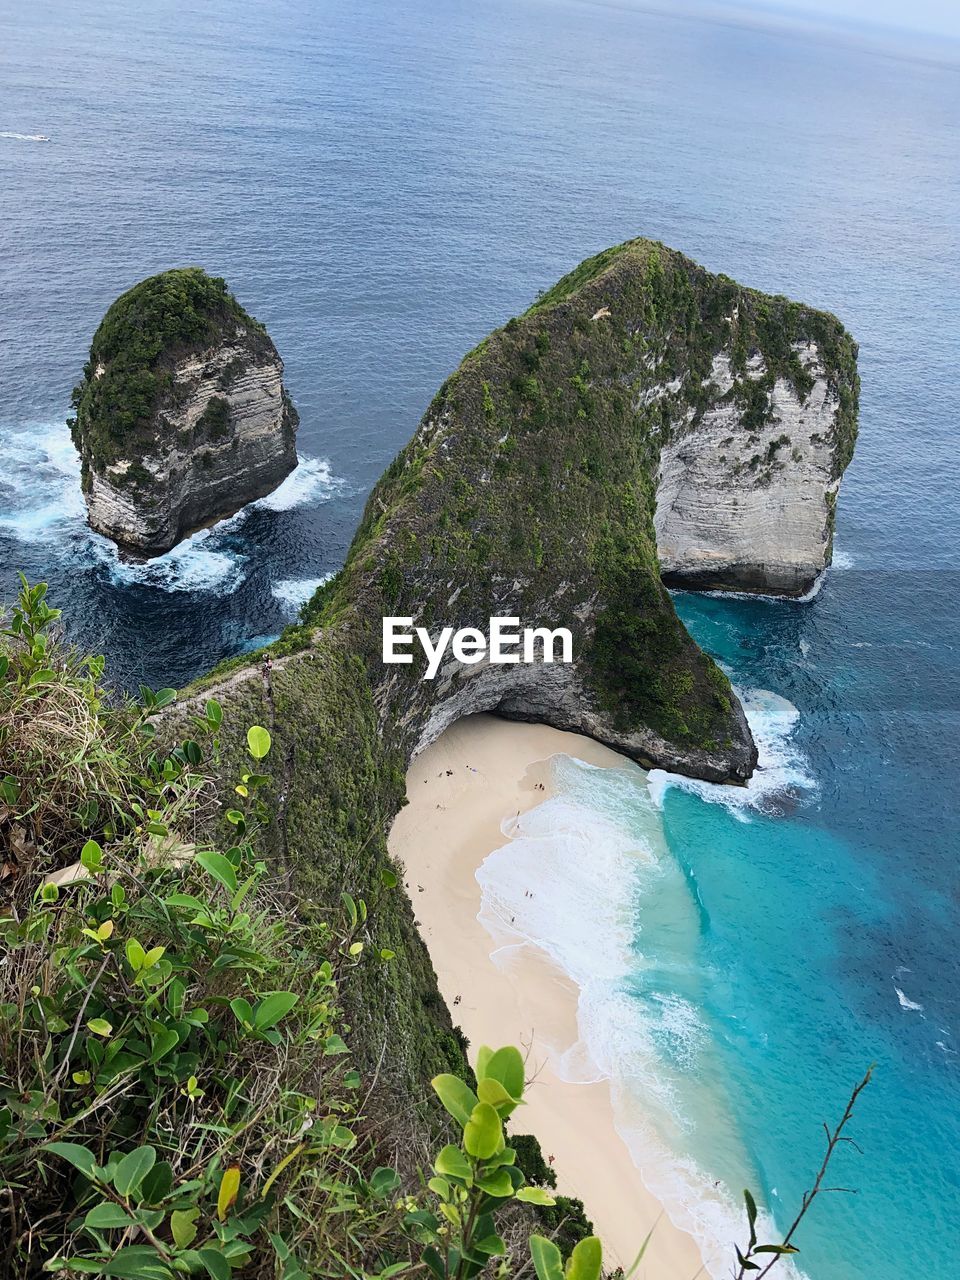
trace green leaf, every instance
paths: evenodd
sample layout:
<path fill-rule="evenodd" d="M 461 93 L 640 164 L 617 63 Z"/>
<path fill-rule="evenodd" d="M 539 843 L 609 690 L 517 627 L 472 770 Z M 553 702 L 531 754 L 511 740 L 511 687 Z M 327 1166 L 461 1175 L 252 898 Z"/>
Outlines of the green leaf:
<path fill-rule="evenodd" d="M 154 1205 L 164 1200 L 171 1190 L 173 1185 L 173 1171 L 169 1161 L 159 1161 L 147 1175 L 140 1187 L 140 1196 L 141 1204 Z"/>
<path fill-rule="evenodd" d="M 478 1078 L 490 1078 L 500 1083 L 511 1098 L 519 1102 L 523 1095 L 524 1087 L 524 1064 L 519 1050 L 512 1046 L 506 1046 L 496 1051 L 486 1060 L 482 1071 L 478 1070 Z"/>
<path fill-rule="evenodd" d="M 502 1118 L 509 1116 L 517 1107 L 518 1101 L 510 1095 L 499 1081 L 489 1077 L 485 1077 L 478 1080 L 477 1094 L 480 1101 L 488 1103 L 494 1107 Z"/>
<path fill-rule="evenodd" d="M 423 1263 L 426 1264 L 430 1271 L 437 1280 L 445 1280 L 449 1273 L 437 1250 L 433 1246 L 429 1246 L 424 1249 L 422 1256 Z"/>
<path fill-rule="evenodd" d="M 198 1233 L 196 1223 L 200 1212 L 198 1207 L 191 1207 L 190 1209 L 174 1211 L 170 1217 L 170 1226 L 175 1244 L 180 1249 L 186 1249 L 192 1244 Z"/>
<path fill-rule="evenodd" d="M 170 688 L 162 688 L 154 694 L 153 709 L 159 709 L 171 704 L 176 700 L 177 694 L 177 690 Z"/>
<path fill-rule="evenodd" d="M 544 1188 L 533 1186 L 523 1186 L 516 1193 L 516 1199 L 522 1202 L 540 1206 L 552 1206 L 556 1204 L 555 1198 Z"/>
<path fill-rule="evenodd" d="M 257 724 L 249 728 L 247 732 L 247 740 L 249 752 L 254 759 L 261 760 L 269 753 L 271 746 L 271 738 L 268 730 Z"/>
<path fill-rule="evenodd" d="M 103 850 L 97 841 L 90 839 L 83 845 L 81 852 L 81 864 L 94 875 L 102 869 Z"/>
<path fill-rule="evenodd" d="M 110 1022 L 102 1018 L 92 1018 L 86 1022 L 87 1028 L 95 1035 L 103 1037 L 108 1037 L 112 1034 L 113 1028 Z"/>
<path fill-rule="evenodd" d="M 381 882 L 385 888 L 390 889 L 395 888 L 398 883 L 398 877 L 389 867 L 383 867 L 380 871 L 380 876 Z"/>
<path fill-rule="evenodd" d="M 580 1240 L 574 1248 L 568 1260 L 565 1272 L 566 1280 L 600 1280 L 602 1265 L 602 1249 L 600 1240 L 594 1235 Z"/>
<path fill-rule="evenodd" d="M 105 1276 L 123 1278 L 123 1280 L 172 1280 L 173 1272 L 159 1258 L 154 1248 L 147 1246 L 130 1246 L 119 1250 L 108 1262 L 100 1264 L 102 1269 L 100 1273 Z"/>
<path fill-rule="evenodd" d="M 137 1148 L 124 1156 L 113 1172 L 113 1184 L 118 1194 L 126 1199 L 134 1193 L 156 1162 L 156 1151 L 152 1146 L 146 1145 Z"/>
<path fill-rule="evenodd" d="M 218 701 L 211 699 L 206 702 L 205 707 L 206 718 L 214 728 L 221 726 L 223 714 L 221 705 Z"/>
<path fill-rule="evenodd" d="M 232 863 L 223 855 L 214 851 L 203 851 L 196 855 L 196 862 L 214 878 L 232 893 L 236 892 L 237 886 L 237 875 Z"/>
<path fill-rule="evenodd" d="M 133 1220 L 123 1208 L 108 1201 L 103 1201 L 92 1208 L 85 1216 L 84 1225 L 95 1229 L 109 1229 L 128 1228 L 135 1225 Z"/>
<path fill-rule="evenodd" d="M 204 1248 L 197 1251 L 200 1259 L 210 1276 L 215 1280 L 230 1280 L 231 1269 L 227 1260 L 221 1253 L 209 1248 Z"/>
<path fill-rule="evenodd" d="M 400 1177 L 394 1169 L 382 1166 L 375 1169 L 369 1180 L 370 1188 L 373 1195 L 378 1198 L 383 1198 L 393 1193 L 400 1185 Z"/>
<path fill-rule="evenodd" d="M 542 1236 L 534 1234 L 530 1236 L 529 1243 L 531 1256 L 538 1280 L 564 1280 L 561 1253 L 556 1244 Z"/>
<path fill-rule="evenodd" d="M 476 1185 L 488 1195 L 498 1198 L 507 1198 L 513 1195 L 513 1183 L 506 1169 L 500 1168 L 477 1180 Z"/>
<path fill-rule="evenodd" d="M 780 1255 L 780 1256 L 800 1253 L 796 1246 L 780 1244 L 781 1245 L 758 1245 L 754 1250 L 755 1253 L 766 1253 Z"/>
<path fill-rule="evenodd" d="M 750 1237 L 748 1251 L 753 1249 L 757 1242 L 756 1229 L 755 1231 L 757 1216 L 757 1207 L 753 1196 L 749 1189 L 745 1189 L 743 1193 L 750 1230 Z"/>
<path fill-rule="evenodd" d="M 502 1238 L 494 1233 L 483 1238 L 472 1242 L 472 1252 L 488 1257 L 502 1256 L 506 1254 L 506 1247 Z"/>
<path fill-rule="evenodd" d="M 206 913 L 208 910 L 208 905 L 196 897 L 188 894 L 175 893 L 167 895 L 164 899 L 165 903 L 192 911 L 197 912 Z"/>
<path fill-rule="evenodd" d="M 735 1246 L 735 1250 L 741 1269 L 747 1271 L 759 1271 L 760 1267 L 756 1264 L 750 1261 L 744 1256 L 739 1247 Z"/>
<path fill-rule="evenodd" d="M 230 1000 L 229 1004 L 231 1009 L 234 1013 L 241 1025 L 253 1026 L 253 1011 L 251 1006 L 247 1000 L 241 997 L 237 997 Z"/>
<path fill-rule="evenodd" d="M 178 1032 L 173 1028 L 161 1030 L 153 1037 L 151 1053 L 148 1060 L 150 1064 L 155 1064 L 175 1048 L 179 1042 L 180 1038 Z"/>
<path fill-rule="evenodd" d="M 478 1099 L 471 1089 L 458 1077 L 451 1074 L 440 1074 L 431 1081 L 433 1088 L 447 1112 L 464 1127 L 469 1123 L 473 1110 L 477 1104 Z"/>
<path fill-rule="evenodd" d="M 324 1056 L 335 1056 L 349 1053 L 349 1049 L 342 1037 L 338 1034 L 334 1033 L 327 1037 L 324 1043 L 323 1052 Z"/>
<path fill-rule="evenodd" d="M 460 1148 L 453 1144 L 446 1144 L 438 1154 L 434 1163 L 434 1168 L 440 1176 L 458 1178 L 467 1182 L 472 1182 L 472 1167 Z"/>
<path fill-rule="evenodd" d="M 125 951 L 127 959 L 135 973 L 139 973 L 143 967 L 146 953 L 141 944 L 135 938 L 131 938 L 126 941 Z"/>
<path fill-rule="evenodd" d="M 66 1160 L 89 1179 L 94 1180 L 97 1172 L 97 1164 L 94 1154 L 82 1145 L 64 1142 L 54 1142 L 47 1145 L 46 1150 Z"/>
<path fill-rule="evenodd" d="M 264 1030 L 275 1025 L 285 1017 L 298 1002 L 300 996 L 291 992 L 280 991 L 266 994 L 258 1004 L 254 1012 L 254 1027 L 258 1030 Z"/>
<path fill-rule="evenodd" d="M 474 1108 L 464 1131 L 464 1146 L 468 1154 L 478 1159 L 486 1159 L 495 1155 L 502 1143 L 502 1123 L 495 1109 L 487 1103 L 479 1102 Z"/>

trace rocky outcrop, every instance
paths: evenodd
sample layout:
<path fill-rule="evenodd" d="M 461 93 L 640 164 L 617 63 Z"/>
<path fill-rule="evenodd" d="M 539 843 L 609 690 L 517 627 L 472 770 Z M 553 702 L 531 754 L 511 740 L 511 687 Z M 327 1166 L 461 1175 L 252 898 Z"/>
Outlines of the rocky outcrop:
<path fill-rule="evenodd" d="M 117 543 L 125 553 L 145 557 L 164 553 L 194 530 L 230 515 L 273 490 L 296 465 L 295 435 L 298 417 L 282 383 L 283 363 L 267 333 L 228 294 L 225 284 L 194 268 L 172 271 L 142 282 L 112 304 L 95 336 L 83 383 L 75 393 L 76 417 L 71 425 L 82 459 L 84 492 L 91 526 Z"/>
<path fill-rule="evenodd" d="M 664 581 L 677 586 L 797 596 L 808 593 L 831 560 L 835 501 L 849 450 L 843 420 L 856 389 L 854 369 L 829 369 L 815 341 L 798 341 L 790 346 L 805 376 L 802 387 L 783 375 L 771 377 L 761 355 L 748 360 L 744 373 L 758 389 L 759 413 L 745 426 L 742 403 L 729 397 L 736 383 L 729 350 L 715 355 L 707 385 L 714 402 L 698 416 L 685 409 L 661 449 L 655 517 L 658 553 Z"/>
<path fill-rule="evenodd" d="M 526 313 L 483 341 L 440 388 L 411 441 L 375 487 L 341 573 L 320 591 L 275 652 L 293 654 L 282 678 L 296 683 L 299 666 L 320 660 L 327 672 L 347 671 L 355 692 L 362 687 L 377 725 L 376 741 L 401 773 L 409 759 L 463 714 L 486 710 L 588 734 L 640 762 L 715 781 L 745 782 L 757 756 L 741 707 L 724 673 L 696 646 L 678 618 L 660 575 L 698 585 L 793 593 L 804 591 L 829 559 L 833 503 L 856 437 L 856 347 L 836 318 L 781 298 L 755 293 L 658 244 L 639 239 L 583 262 Z M 490 617 L 516 617 L 521 626 L 570 629 L 575 662 L 565 665 L 445 662 L 435 680 L 424 680 L 424 661 L 398 667 L 382 663 L 381 622 L 385 615 L 408 617 L 436 638 L 442 627 L 487 629 Z M 303 699 L 303 715 L 318 727 L 310 758 L 321 752 L 325 710 Z"/>
<path fill-rule="evenodd" d="M 412 1049 L 431 1029 L 439 1001 L 409 903 L 383 910 L 384 888 L 397 878 L 386 851 L 386 833 L 405 796 L 405 772 L 412 756 L 461 716 L 482 710 L 577 730 L 612 745 L 635 760 L 716 781 L 744 782 L 757 761 L 749 729 L 728 679 L 688 636 L 661 581 L 657 545 L 663 518 L 669 490 L 704 454 L 703 508 L 708 509 L 709 441 L 727 458 L 734 444 L 748 466 L 740 487 L 758 506 L 758 535 L 792 491 L 800 508 L 807 493 L 822 504 L 852 451 L 856 420 L 855 347 L 835 318 L 743 289 L 659 245 L 637 240 L 582 264 L 531 309 L 480 344 L 438 392 L 410 442 L 375 487 L 341 573 L 318 591 L 301 621 L 271 647 L 272 668 L 245 654 L 208 678 L 173 714 L 182 734 L 210 695 L 224 705 L 220 741 L 224 801 L 229 804 L 236 778 L 249 764 L 244 731 L 252 722 L 266 725 L 274 738 L 272 850 L 302 899 L 327 912 L 344 890 L 372 905 L 380 945 L 399 957 L 396 966 L 359 966 L 348 1009 L 363 1059 L 398 1099 L 410 1099 L 410 1082 L 437 1071 L 435 1051 Z M 411 617 L 435 638 L 441 627 L 487 629 L 490 616 L 519 617 L 523 626 L 569 627 L 574 635 L 574 664 L 465 665 L 451 659 L 427 682 L 422 658 L 409 666 L 383 665 L 380 622 L 385 614 Z M 826 439 L 818 480 L 785 444 L 772 451 L 769 485 L 749 469 L 754 435 L 796 433 L 789 411 Z M 816 562 L 823 529 L 815 522 L 795 525 L 796 562 Z M 761 554 L 746 546 L 742 560 L 724 550 L 725 563 L 773 564 L 765 545 Z"/>
<path fill-rule="evenodd" d="M 716 781 L 745 781 L 757 756 L 741 708 L 724 674 L 694 644 L 678 619 L 659 572 L 692 584 L 799 594 L 828 562 L 834 497 L 856 433 L 856 348 L 835 317 L 743 288 L 660 245 L 636 240 L 583 263 L 520 318 L 484 340 L 442 387 L 409 444 L 374 490 L 343 571 L 307 611 L 311 622 L 334 622 L 353 652 L 363 656 L 383 731 L 407 760 L 462 714 L 485 710 L 585 733 L 640 761 Z M 444 665 L 435 681 L 422 681 L 422 666 L 382 666 L 379 621 L 386 614 L 408 616 L 435 635 L 442 626 L 486 628 L 490 616 L 519 617 L 522 625 L 571 628 L 576 656 L 571 666 Z"/>

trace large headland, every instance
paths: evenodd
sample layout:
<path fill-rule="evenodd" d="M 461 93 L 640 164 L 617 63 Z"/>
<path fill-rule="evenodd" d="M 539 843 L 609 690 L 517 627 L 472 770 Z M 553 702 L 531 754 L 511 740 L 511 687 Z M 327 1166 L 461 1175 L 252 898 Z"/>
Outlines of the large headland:
<path fill-rule="evenodd" d="M 745 783 L 756 764 L 756 747 L 726 674 L 693 642 L 675 612 L 668 585 L 802 597 L 830 563 L 837 492 L 857 438 L 857 345 L 834 316 L 742 286 L 653 241 L 633 240 L 589 259 L 469 353 L 439 389 L 412 438 L 373 489 L 342 570 L 318 592 L 270 651 L 230 660 L 187 692 L 168 722 L 171 733 L 202 699 L 214 694 L 224 707 L 221 772 L 226 796 L 242 765 L 245 726 L 262 723 L 274 737 L 270 849 L 308 911 L 325 912 L 345 891 L 368 902 L 371 932 L 398 957 L 387 969 L 359 969 L 346 993 L 357 1055 L 376 1073 L 378 1113 L 423 1094 L 423 1081 L 439 1070 L 463 1070 L 463 1050 L 405 895 L 382 892 L 389 827 L 403 803 L 409 762 L 460 717 L 482 711 L 584 734 L 636 761 L 716 782 Z M 292 433 L 274 352 L 217 293 L 218 325 L 180 336 L 169 361 L 159 354 L 163 395 L 186 368 L 191 398 L 178 446 L 191 487 L 189 517 L 167 513 L 171 530 L 196 523 L 205 473 L 214 488 L 222 477 L 211 431 L 228 452 L 241 415 L 229 404 L 210 418 L 196 388 L 211 369 L 210 393 L 223 373 L 259 401 L 264 377 L 273 385 L 272 438 L 281 475 Z M 384 665 L 381 647 L 382 619 L 407 616 L 426 629 L 486 627 L 491 617 L 517 616 L 528 626 L 571 629 L 575 661 L 548 665 L 445 662 L 428 682 L 419 664 Z M 171 418 L 167 402 L 142 414 L 124 440 L 99 441 L 101 472 L 126 473 L 159 451 L 149 427 Z M 96 383 L 111 372 L 88 367 L 75 430 L 88 472 L 96 477 L 97 420 Z M 215 454 L 209 468 L 189 456 L 199 450 Z M 93 515 L 98 481 L 87 482 Z"/>

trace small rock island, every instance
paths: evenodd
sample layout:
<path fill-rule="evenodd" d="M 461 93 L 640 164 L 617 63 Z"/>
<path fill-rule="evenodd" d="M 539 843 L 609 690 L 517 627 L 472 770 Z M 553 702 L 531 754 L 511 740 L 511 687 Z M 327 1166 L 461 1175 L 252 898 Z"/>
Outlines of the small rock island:
<path fill-rule="evenodd" d="M 82 459 L 82 485 L 91 527 L 111 539 L 130 557 L 145 558 L 163 554 L 195 530 L 231 515 L 272 491 L 297 465 L 295 438 L 299 418 L 282 382 L 283 363 L 265 328 L 245 312 L 222 280 L 194 267 L 173 269 L 141 281 L 111 304 L 94 336 L 81 384 L 74 390 L 71 433 Z"/>

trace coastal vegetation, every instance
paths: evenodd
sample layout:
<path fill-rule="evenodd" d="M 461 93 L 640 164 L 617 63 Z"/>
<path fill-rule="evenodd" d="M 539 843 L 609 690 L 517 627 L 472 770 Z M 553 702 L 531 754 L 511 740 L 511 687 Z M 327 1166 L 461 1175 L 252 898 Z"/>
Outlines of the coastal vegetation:
<path fill-rule="evenodd" d="M 157 723 L 176 698 L 173 690 L 141 690 L 138 702 L 114 701 L 102 682 L 102 661 L 62 647 L 43 584 L 25 585 L 5 628 L 0 667 L 0 738 L 3 750 L 0 1016 L 0 1275 L 28 1276 L 50 1271 L 158 1280 L 180 1275 L 391 1277 L 427 1268 L 443 1280 L 468 1280 L 493 1259 L 512 1258 L 547 1210 L 553 1227 L 577 1226 L 571 1247 L 581 1280 L 600 1274 L 597 1247 L 575 1252 L 590 1233 L 579 1206 L 526 1179 L 546 1167 L 532 1138 L 510 1147 L 503 1124 L 523 1099 L 524 1065 L 516 1049 L 481 1050 L 475 1074 L 468 1070 L 461 1043 L 452 1035 L 433 1089 L 451 1119 L 431 1104 L 422 1078 L 398 1114 L 405 1142 L 386 1120 L 375 1074 L 360 1073 L 354 1048 L 365 1034 L 346 1013 L 344 996 L 368 970 L 377 980 L 409 960 L 386 945 L 391 904 L 402 895 L 396 874 L 382 867 L 376 905 L 342 890 L 327 901 L 303 904 L 261 856 L 261 835 L 272 816 L 265 798 L 273 743 L 266 727 L 251 724 L 243 734 L 246 759 L 226 810 L 214 800 L 210 772 L 224 728 L 222 705 L 208 698 L 185 736 L 168 750 L 158 747 Z M 412 1046 L 384 1043 L 380 1052 L 401 1058 Z"/>
<path fill-rule="evenodd" d="M 416 1274 L 442 1280 L 534 1276 L 539 1280 L 600 1280 L 603 1254 L 580 1205 L 554 1193 L 556 1178 L 531 1136 L 513 1137 L 510 1124 L 527 1089 L 524 1060 L 516 1048 L 479 1049 L 471 1072 L 456 1034 L 414 1045 L 427 1007 L 409 1007 L 404 1042 L 383 1031 L 383 1005 L 366 1008 L 381 1027 L 356 1017 L 379 985 L 402 1001 L 410 989 L 389 977 L 419 963 L 417 952 L 390 921 L 404 896 L 397 872 L 382 861 L 370 900 L 336 886 L 306 899 L 293 891 L 283 865 L 264 857 L 265 836 L 283 804 L 269 771 L 278 765 L 270 729 L 255 722 L 242 732 L 243 760 L 228 802 L 219 802 L 214 784 L 228 728 L 221 702 L 209 696 L 188 715 L 188 735 L 164 746 L 164 723 L 177 701 L 175 690 L 141 688 L 137 701 L 119 699 L 104 683 L 103 661 L 64 646 L 43 584 L 23 584 L 0 644 L 0 1274 L 26 1278 L 50 1273 L 158 1280 L 178 1277 L 383 1280 Z M 792 1239 L 823 1184 L 868 1073 L 829 1138 L 823 1164 L 786 1236 L 776 1244 L 758 1243 L 756 1201 L 744 1193 L 749 1241 L 736 1251 L 738 1280 L 798 1251 Z M 429 1088 L 415 1070 L 401 1099 L 383 1066 L 412 1052 L 438 1069 Z M 642 1263 L 648 1235 L 628 1276 Z"/>

